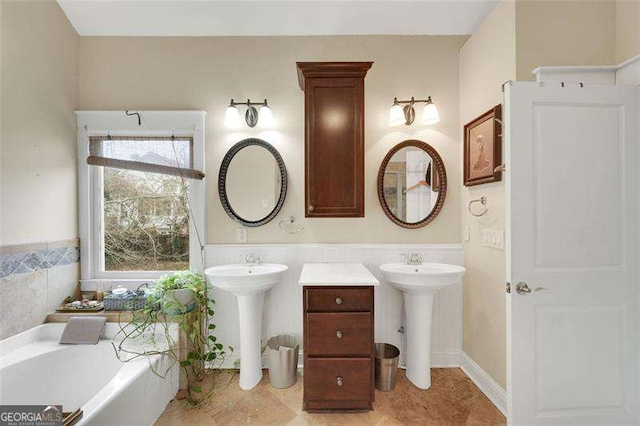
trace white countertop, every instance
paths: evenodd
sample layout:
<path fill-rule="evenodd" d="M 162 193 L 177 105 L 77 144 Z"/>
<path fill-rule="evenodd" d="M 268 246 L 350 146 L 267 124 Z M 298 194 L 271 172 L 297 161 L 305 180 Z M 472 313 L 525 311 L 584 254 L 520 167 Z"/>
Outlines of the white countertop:
<path fill-rule="evenodd" d="M 299 281 L 299 285 L 304 286 L 341 286 L 378 286 L 379 282 L 362 263 L 304 263 Z"/>

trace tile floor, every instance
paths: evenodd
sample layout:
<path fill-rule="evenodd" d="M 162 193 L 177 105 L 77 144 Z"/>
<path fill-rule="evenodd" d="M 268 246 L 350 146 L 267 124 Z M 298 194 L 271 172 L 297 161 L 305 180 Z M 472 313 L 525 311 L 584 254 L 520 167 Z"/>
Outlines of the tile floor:
<path fill-rule="evenodd" d="M 396 388 L 391 392 L 381 392 L 376 390 L 374 410 L 366 413 L 344 414 L 310 414 L 302 411 L 302 377 L 299 372 L 297 384 L 287 389 L 274 389 L 269 384 L 267 370 L 261 383 L 250 391 L 242 391 L 238 386 L 238 375 L 230 370 L 223 370 L 215 376 L 217 390 L 207 402 L 198 408 L 185 408 L 185 401 L 173 400 L 157 422 L 155 426 L 256 424 L 293 425 L 317 424 L 322 425 L 336 424 L 349 425 L 363 424 L 374 425 L 460 425 L 503 424 L 507 421 L 499 411 L 459 368 L 442 369 L 432 369 L 432 387 L 428 390 L 417 389 L 405 378 L 404 371 L 400 370 Z"/>

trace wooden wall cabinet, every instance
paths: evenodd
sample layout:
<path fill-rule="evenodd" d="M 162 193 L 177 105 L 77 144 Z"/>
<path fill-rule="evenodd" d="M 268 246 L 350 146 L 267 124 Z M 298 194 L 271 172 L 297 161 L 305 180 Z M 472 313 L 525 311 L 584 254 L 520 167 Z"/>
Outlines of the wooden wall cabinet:
<path fill-rule="evenodd" d="M 303 286 L 304 308 L 304 350 L 304 386 L 303 409 L 309 411 L 363 411 L 373 409 L 374 391 L 374 364 L 375 360 L 374 339 L 374 286 Z"/>
<path fill-rule="evenodd" d="M 364 217 L 364 79 L 373 62 L 297 62 L 299 84 L 305 95 L 305 217 Z"/>

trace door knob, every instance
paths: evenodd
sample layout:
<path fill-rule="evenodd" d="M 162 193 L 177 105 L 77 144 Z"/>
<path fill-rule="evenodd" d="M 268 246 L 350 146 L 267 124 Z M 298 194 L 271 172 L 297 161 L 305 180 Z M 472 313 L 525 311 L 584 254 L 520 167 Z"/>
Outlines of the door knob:
<path fill-rule="evenodd" d="M 338 387 L 342 387 L 343 385 L 343 378 L 341 377 L 337 377 L 336 380 L 336 384 Z"/>
<path fill-rule="evenodd" d="M 526 295 L 531 293 L 532 292 L 527 283 L 522 282 L 518 282 L 516 286 L 516 292 L 521 295 Z"/>
<path fill-rule="evenodd" d="M 336 332 L 336 336 L 339 340 L 340 339 L 343 337 L 343 332 L 341 330 L 337 330 Z"/>
<path fill-rule="evenodd" d="M 520 282 L 516 285 L 516 292 L 521 295 L 527 295 L 533 292 L 534 293 L 542 291 L 548 291 L 548 289 L 544 287 L 538 287 L 536 288 L 532 291 L 527 284 L 528 283 Z"/>
<path fill-rule="evenodd" d="M 308 210 L 310 211 L 308 212 L 313 212 L 314 210 L 314 206 L 309 206 Z"/>

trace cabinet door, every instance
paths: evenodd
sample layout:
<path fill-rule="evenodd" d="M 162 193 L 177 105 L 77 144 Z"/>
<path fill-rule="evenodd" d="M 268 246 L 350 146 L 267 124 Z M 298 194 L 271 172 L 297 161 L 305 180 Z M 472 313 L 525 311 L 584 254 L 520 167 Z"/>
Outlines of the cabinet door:
<path fill-rule="evenodd" d="M 306 193 L 306 217 L 364 217 L 364 78 L 308 78 L 305 83 L 306 109 L 306 147 L 305 151 Z"/>

